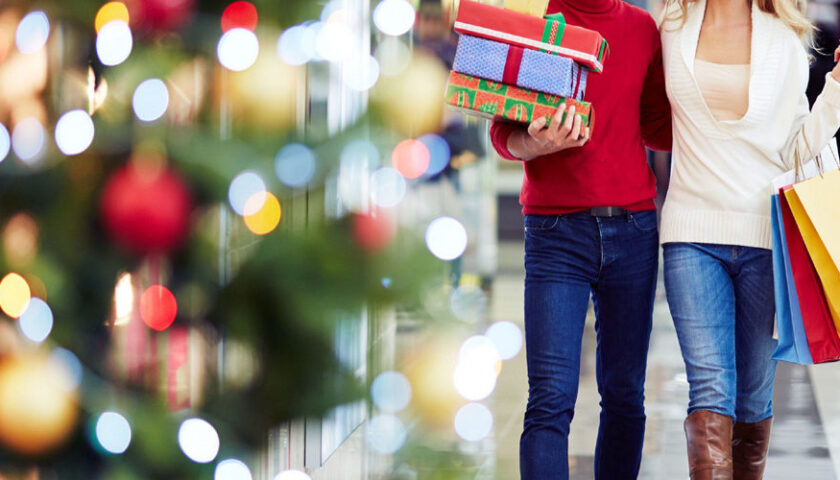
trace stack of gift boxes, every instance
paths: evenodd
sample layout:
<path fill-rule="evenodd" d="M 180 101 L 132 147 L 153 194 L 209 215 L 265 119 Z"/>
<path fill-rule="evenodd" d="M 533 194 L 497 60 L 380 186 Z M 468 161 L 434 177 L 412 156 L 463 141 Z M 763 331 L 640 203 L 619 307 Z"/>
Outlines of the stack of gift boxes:
<path fill-rule="evenodd" d="M 584 98 L 588 72 L 601 73 L 607 46 L 606 42 L 598 32 L 566 24 L 562 14 L 544 15 L 548 0 L 507 0 L 504 9 L 468 0 L 461 0 L 454 28 L 460 35 L 456 56 L 446 92 L 446 103 L 467 113 L 484 117 L 528 123 L 543 116 L 550 120 L 561 104 L 574 105 L 585 126 L 593 126 L 594 109 Z"/>

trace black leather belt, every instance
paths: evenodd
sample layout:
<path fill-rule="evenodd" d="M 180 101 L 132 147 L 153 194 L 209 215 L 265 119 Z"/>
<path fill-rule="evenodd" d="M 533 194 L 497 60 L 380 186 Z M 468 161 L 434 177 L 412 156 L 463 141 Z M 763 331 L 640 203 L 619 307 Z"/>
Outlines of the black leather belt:
<path fill-rule="evenodd" d="M 625 216 L 629 216 L 630 211 L 619 207 L 606 206 L 608 207 L 597 207 L 589 209 L 588 212 L 591 216 L 598 217 L 610 217 Z"/>

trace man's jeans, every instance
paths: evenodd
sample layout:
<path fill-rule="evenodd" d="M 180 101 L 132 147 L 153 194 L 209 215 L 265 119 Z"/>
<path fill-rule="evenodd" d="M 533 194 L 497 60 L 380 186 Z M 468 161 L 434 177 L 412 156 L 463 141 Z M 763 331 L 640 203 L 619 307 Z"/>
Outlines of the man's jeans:
<path fill-rule="evenodd" d="M 680 344 L 690 386 L 688 412 L 706 410 L 733 417 L 736 421 L 750 423 L 761 421 L 772 416 L 771 402 L 776 362 L 770 358 L 778 343 L 773 338 L 775 308 L 771 250 L 736 246 L 687 243 L 669 243 L 664 246 L 664 265 L 667 296 Z"/>
<path fill-rule="evenodd" d="M 600 480 L 628 480 L 638 478 L 645 426 L 644 383 L 658 265 L 658 237 L 656 212 L 646 211 L 620 217 L 593 217 L 586 213 L 552 216 L 527 215 L 525 219 L 525 316 L 529 398 L 520 445 L 520 469 L 523 480 L 565 480 L 569 478 L 568 457 L 568 437 L 578 391 L 582 337 L 590 294 L 594 302 L 596 318 L 596 377 L 601 398 L 601 413 L 595 457 L 595 479 Z"/>

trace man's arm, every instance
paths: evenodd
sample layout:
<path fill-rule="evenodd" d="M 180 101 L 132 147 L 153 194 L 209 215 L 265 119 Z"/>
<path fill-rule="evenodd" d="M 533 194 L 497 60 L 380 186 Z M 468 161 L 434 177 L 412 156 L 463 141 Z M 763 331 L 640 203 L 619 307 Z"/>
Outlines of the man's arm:
<path fill-rule="evenodd" d="M 499 155 L 506 159 L 518 161 L 525 161 L 569 148 L 580 147 L 588 142 L 590 135 L 589 127 L 583 127 L 581 117 L 575 114 L 575 106 L 571 107 L 565 121 L 561 122 L 566 111 L 566 105 L 562 104 L 557 110 L 551 123 L 546 127 L 547 119 L 542 117 L 532 122 L 527 129 L 509 124 L 494 122 L 491 126 L 490 134 L 492 143 Z"/>
<path fill-rule="evenodd" d="M 654 150 L 670 151 L 672 147 L 672 120 L 670 104 L 666 94 L 661 42 L 658 31 L 651 18 L 653 34 L 654 54 L 648 68 L 643 89 L 641 101 L 641 129 L 644 142 L 647 147 Z"/>

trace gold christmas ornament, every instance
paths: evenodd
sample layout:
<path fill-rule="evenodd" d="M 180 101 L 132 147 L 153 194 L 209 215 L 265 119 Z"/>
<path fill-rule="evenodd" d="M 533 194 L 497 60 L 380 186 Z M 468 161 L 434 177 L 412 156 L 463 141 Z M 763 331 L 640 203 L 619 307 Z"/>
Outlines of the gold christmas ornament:
<path fill-rule="evenodd" d="M 42 354 L 27 354 L 6 359 L 0 365 L 0 444 L 21 454 L 34 455 L 45 453 L 59 446 L 72 432 L 78 418 L 77 394 L 72 388 L 70 374 L 63 365 Z"/>
<path fill-rule="evenodd" d="M 422 348 L 418 348 L 406 358 L 404 372 L 411 385 L 413 394 L 411 406 L 422 419 L 424 424 L 440 431 L 451 431 L 452 420 L 457 410 L 464 402 L 455 389 L 453 377 L 458 358 L 458 344 L 453 341 L 438 339 L 434 342 L 429 341 L 424 344 Z"/>

